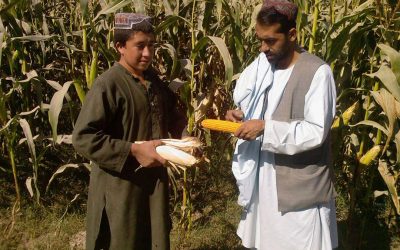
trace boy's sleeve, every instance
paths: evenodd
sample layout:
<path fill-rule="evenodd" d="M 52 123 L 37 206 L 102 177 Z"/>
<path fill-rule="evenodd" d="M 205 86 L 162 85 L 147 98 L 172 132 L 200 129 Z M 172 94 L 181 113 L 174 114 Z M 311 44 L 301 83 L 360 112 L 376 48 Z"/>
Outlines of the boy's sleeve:
<path fill-rule="evenodd" d="M 75 125 L 72 136 L 72 142 L 75 149 L 80 154 L 104 168 L 121 173 L 125 163 L 130 155 L 131 142 L 113 138 L 111 135 L 106 132 L 106 128 L 110 126 L 117 108 L 112 96 L 111 91 L 107 91 L 100 81 L 97 81 L 87 95 Z"/>

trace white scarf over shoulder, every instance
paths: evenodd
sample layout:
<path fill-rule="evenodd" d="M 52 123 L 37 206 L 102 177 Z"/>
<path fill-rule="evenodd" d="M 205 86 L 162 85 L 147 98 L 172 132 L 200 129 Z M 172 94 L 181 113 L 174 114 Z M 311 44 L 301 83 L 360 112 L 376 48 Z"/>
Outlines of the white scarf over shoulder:
<path fill-rule="evenodd" d="M 271 85 L 273 81 L 273 72 L 269 63 L 264 53 L 261 53 L 242 73 L 236 84 L 233 95 L 234 103 L 244 112 L 244 121 L 255 119 L 263 119 L 263 107 L 266 88 Z M 232 170 L 236 180 L 239 191 L 238 204 L 248 209 L 257 180 L 258 166 L 262 140 L 262 135 L 254 140 L 249 141 L 238 139 L 233 157 Z"/>

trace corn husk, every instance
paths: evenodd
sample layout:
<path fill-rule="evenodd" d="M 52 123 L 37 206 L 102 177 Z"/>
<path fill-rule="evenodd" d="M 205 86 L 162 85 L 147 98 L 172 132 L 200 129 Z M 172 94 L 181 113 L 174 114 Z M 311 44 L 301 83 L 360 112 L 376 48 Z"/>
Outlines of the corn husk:
<path fill-rule="evenodd" d="M 340 126 L 340 122 L 344 123 L 342 124 L 344 125 L 348 125 L 350 120 L 355 113 L 356 110 L 358 109 L 359 103 L 357 100 L 353 105 L 346 109 L 340 117 L 336 117 L 336 118 L 333 123 L 332 128 L 333 129 L 337 128 Z"/>
<path fill-rule="evenodd" d="M 361 166 L 366 167 L 370 165 L 377 157 L 381 151 L 382 150 L 382 146 L 378 145 L 373 146 L 371 149 L 366 152 L 366 154 L 361 157 L 359 161 L 361 165 Z"/>

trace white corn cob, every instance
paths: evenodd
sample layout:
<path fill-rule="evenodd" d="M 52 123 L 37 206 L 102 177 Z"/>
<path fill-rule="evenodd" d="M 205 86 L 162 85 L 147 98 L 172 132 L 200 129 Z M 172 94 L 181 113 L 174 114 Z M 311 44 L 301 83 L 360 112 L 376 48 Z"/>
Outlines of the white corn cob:
<path fill-rule="evenodd" d="M 162 157 L 166 160 L 175 164 L 176 164 L 189 167 L 197 163 L 199 161 L 195 157 L 183 151 L 168 145 L 162 145 L 156 147 L 156 152 Z"/>
<path fill-rule="evenodd" d="M 183 150 L 188 149 L 192 149 L 201 147 L 201 142 L 195 137 L 187 137 L 183 139 L 161 139 L 162 143 L 166 145 L 175 147 Z"/>

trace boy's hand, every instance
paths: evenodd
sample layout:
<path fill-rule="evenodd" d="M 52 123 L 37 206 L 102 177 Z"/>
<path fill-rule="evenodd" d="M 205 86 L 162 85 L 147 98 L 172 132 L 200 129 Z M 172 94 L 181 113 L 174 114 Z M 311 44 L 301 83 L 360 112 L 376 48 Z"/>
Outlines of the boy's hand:
<path fill-rule="evenodd" d="M 159 155 L 156 151 L 155 148 L 163 143 L 159 140 L 153 140 L 151 141 L 146 141 L 140 144 L 132 143 L 131 148 L 131 153 L 136 159 L 142 167 L 156 167 L 164 165 L 167 161 Z"/>

